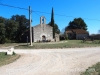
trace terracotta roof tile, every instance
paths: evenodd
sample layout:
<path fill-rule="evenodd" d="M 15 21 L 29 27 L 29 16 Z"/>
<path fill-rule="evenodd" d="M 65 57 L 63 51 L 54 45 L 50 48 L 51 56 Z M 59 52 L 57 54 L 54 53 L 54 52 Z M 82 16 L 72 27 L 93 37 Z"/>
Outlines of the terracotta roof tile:
<path fill-rule="evenodd" d="M 69 33 L 73 32 L 71 33 L 82 34 L 88 34 L 88 32 L 82 29 L 69 29 L 65 32 Z"/>

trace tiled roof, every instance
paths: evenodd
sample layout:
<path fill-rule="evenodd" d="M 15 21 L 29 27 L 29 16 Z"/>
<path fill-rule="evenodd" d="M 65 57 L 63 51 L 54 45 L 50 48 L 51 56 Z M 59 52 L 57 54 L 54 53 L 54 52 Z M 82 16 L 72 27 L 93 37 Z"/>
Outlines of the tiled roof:
<path fill-rule="evenodd" d="M 82 34 L 88 34 L 88 32 L 82 29 L 69 29 L 65 32 L 70 33 Z"/>
<path fill-rule="evenodd" d="M 74 33 L 70 30 L 68 31 L 65 32 L 67 33 Z"/>

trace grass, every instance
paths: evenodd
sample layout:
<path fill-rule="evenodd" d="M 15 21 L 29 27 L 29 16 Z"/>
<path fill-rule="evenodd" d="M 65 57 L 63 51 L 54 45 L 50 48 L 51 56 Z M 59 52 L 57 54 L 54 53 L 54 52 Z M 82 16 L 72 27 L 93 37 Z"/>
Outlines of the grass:
<path fill-rule="evenodd" d="M 55 49 L 60 48 L 74 48 L 78 47 L 76 48 L 87 47 L 96 47 L 100 46 L 100 40 L 95 40 L 94 42 L 90 41 L 85 41 L 87 42 L 83 43 L 82 40 L 67 40 L 67 42 L 65 41 L 56 42 L 42 43 L 33 43 L 33 46 L 27 46 L 27 43 L 12 43 L 0 44 L 0 47 L 3 48 L 7 48 L 11 46 L 15 46 L 15 48 L 20 49 L 52 49 L 57 48 Z"/>
<path fill-rule="evenodd" d="M 6 52 L 0 52 L 0 67 L 7 64 L 11 63 L 18 59 L 18 58 L 21 56 L 16 54 L 14 55 L 6 55 Z"/>
<path fill-rule="evenodd" d="M 95 40 L 95 42 L 90 41 L 86 41 L 84 44 L 82 41 L 83 40 L 67 40 L 67 42 L 62 41 L 64 42 L 60 42 L 46 43 L 33 43 L 33 46 L 27 46 L 27 44 L 25 45 L 26 44 L 17 46 L 14 48 L 21 49 L 52 49 L 57 48 L 55 49 L 60 48 L 75 48 L 88 47 L 98 47 L 99 46 L 100 48 L 100 45 L 99 40 Z"/>
<path fill-rule="evenodd" d="M 15 46 L 20 45 L 25 43 L 6 43 L 4 44 L 0 44 L 0 48 L 4 47 L 5 48 L 12 46 Z"/>
<path fill-rule="evenodd" d="M 98 64 L 93 65 L 93 66 L 88 68 L 86 71 L 81 74 L 82 75 L 100 75 L 100 62 L 96 63 Z"/>

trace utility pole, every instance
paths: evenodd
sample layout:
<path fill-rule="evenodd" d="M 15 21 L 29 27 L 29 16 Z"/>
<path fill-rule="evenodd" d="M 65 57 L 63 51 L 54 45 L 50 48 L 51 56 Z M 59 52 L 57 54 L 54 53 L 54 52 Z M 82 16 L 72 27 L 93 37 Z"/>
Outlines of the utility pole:
<path fill-rule="evenodd" d="M 32 12 L 30 6 L 29 7 L 29 23 L 30 27 L 29 25 L 30 29 L 30 46 L 32 46 L 32 33 L 31 22 L 32 21 L 31 18 L 31 14 Z"/>

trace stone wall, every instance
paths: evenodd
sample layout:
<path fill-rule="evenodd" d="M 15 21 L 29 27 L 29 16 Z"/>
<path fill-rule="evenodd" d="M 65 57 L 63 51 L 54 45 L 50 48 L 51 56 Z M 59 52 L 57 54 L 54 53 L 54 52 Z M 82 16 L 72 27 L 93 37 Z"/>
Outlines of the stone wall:
<path fill-rule="evenodd" d="M 59 34 L 55 33 L 55 40 L 56 42 L 60 41 Z"/>
<path fill-rule="evenodd" d="M 51 26 L 43 24 L 42 25 L 40 24 L 38 25 L 33 27 L 33 38 L 34 40 L 32 41 L 36 42 L 40 40 L 41 42 L 42 40 L 42 36 L 45 36 L 46 38 L 46 40 L 52 40 L 53 38 L 53 33 L 52 35 L 53 31 L 52 32 L 53 28 Z"/>

